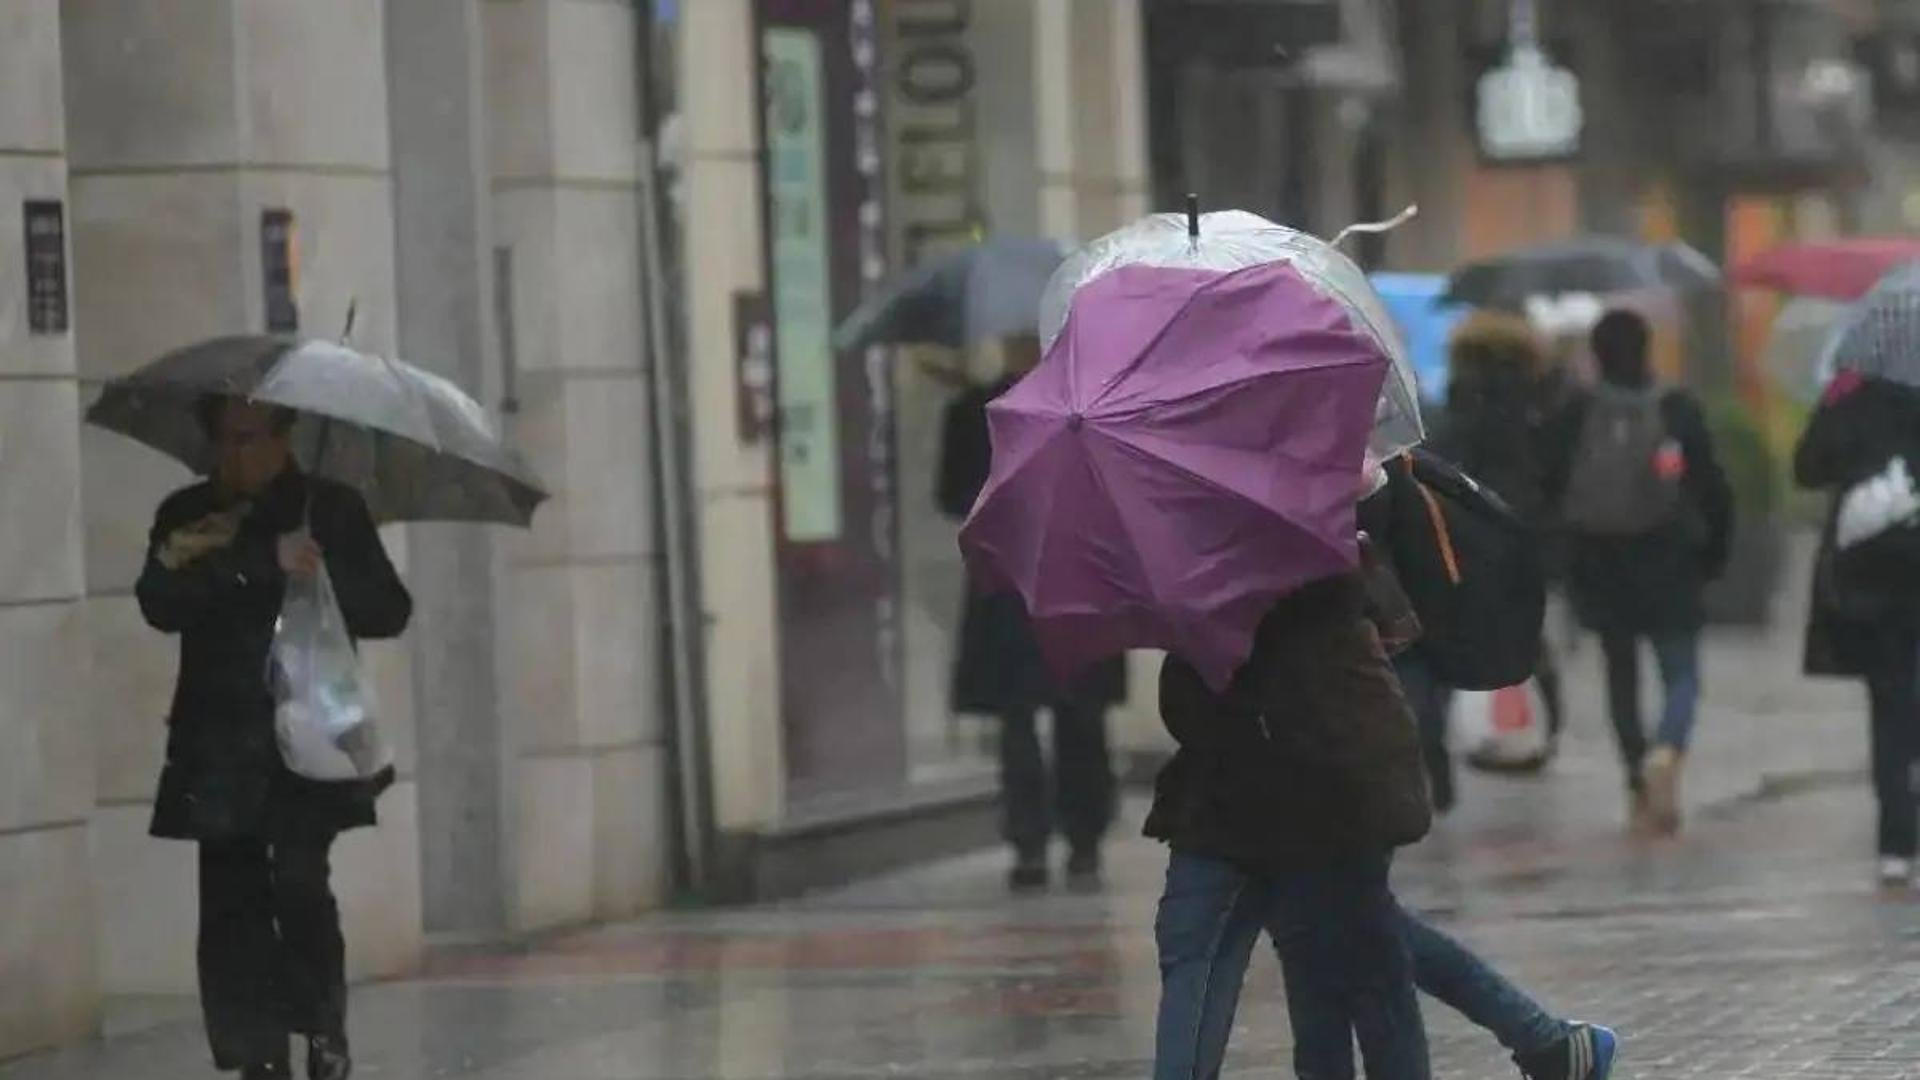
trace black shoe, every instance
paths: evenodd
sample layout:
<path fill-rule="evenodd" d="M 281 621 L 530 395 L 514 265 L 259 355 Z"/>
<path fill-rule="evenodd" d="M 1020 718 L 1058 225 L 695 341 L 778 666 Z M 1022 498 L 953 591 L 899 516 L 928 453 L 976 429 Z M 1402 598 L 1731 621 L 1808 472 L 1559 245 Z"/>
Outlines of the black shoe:
<path fill-rule="evenodd" d="M 1044 854 L 1032 856 L 1023 854 L 1018 857 L 1008 876 L 1009 888 L 1015 892 L 1029 892 L 1043 890 L 1049 885 L 1050 873 Z"/>
<path fill-rule="evenodd" d="M 288 1080 L 292 1076 L 290 1063 L 285 1060 L 245 1066 L 240 1073 L 241 1080 Z"/>
<path fill-rule="evenodd" d="M 1066 876 L 1069 887 L 1078 890 L 1091 890 L 1099 888 L 1102 883 L 1102 861 L 1098 847 L 1074 848 L 1070 853 L 1066 866 Z"/>
<path fill-rule="evenodd" d="M 345 1038 L 337 1036 L 313 1036 L 308 1039 L 308 1058 L 307 1067 L 309 1080 L 348 1080 L 352 1072 L 352 1061 Z"/>

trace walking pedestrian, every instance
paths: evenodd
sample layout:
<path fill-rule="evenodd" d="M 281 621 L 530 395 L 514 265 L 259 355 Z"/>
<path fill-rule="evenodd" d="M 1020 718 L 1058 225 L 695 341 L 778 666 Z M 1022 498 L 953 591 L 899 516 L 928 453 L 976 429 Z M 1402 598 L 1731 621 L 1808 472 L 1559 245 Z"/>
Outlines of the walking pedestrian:
<path fill-rule="evenodd" d="M 350 634 L 359 639 L 397 636 L 409 621 L 412 601 L 387 558 L 364 501 L 346 487 L 302 474 L 290 455 L 291 412 L 235 399 L 208 397 L 198 412 L 216 456 L 211 478 L 174 493 L 159 506 L 136 595 L 152 627 L 180 638 L 179 674 L 169 716 L 167 748 L 150 831 L 154 836 L 199 844 L 199 986 L 206 1030 L 216 1067 L 251 1080 L 289 1076 L 289 1036 L 305 1035 L 312 1080 L 345 1080 L 352 1068 L 346 1029 L 345 944 L 330 880 L 329 848 L 339 831 L 375 824 L 375 797 L 392 781 L 391 770 L 371 782 L 322 783 L 295 776 L 280 760 L 274 725 L 275 705 L 263 674 L 286 582 L 327 571 Z"/>
<path fill-rule="evenodd" d="M 1920 390 L 1887 380 L 1843 371 L 1834 378 L 1795 451 L 1795 476 L 1799 485 L 1833 492 L 1834 502 L 1817 556 L 1804 666 L 1809 675 L 1862 678 L 1868 690 L 1874 787 L 1878 808 L 1877 844 L 1880 880 L 1891 887 L 1910 883 L 1920 834 L 1920 812 L 1916 811 L 1915 770 L 1920 758 L 1920 580 L 1907 552 L 1885 552 L 1866 540 L 1842 547 L 1837 538 L 1842 506 L 1849 491 L 1887 472 L 1891 462 L 1906 461 L 1907 493 L 1911 496 L 1910 468 L 1920 461 Z"/>
<path fill-rule="evenodd" d="M 1733 515 L 1731 493 L 1698 402 L 1684 391 L 1656 386 L 1649 358 L 1650 327 L 1640 315 L 1614 310 L 1597 322 L 1591 340 L 1601 380 L 1591 391 L 1578 397 L 1556 422 L 1546 483 L 1569 537 L 1569 585 L 1582 622 L 1600 638 L 1606 672 L 1607 698 L 1630 795 L 1631 819 L 1637 831 L 1671 834 L 1679 828 L 1681 772 L 1694 727 L 1700 686 L 1699 639 L 1704 619 L 1702 596 L 1705 585 L 1721 573 L 1728 557 Z M 1650 642 L 1661 674 L 1666 700 L 1651 746 L 1642 725 L 1639 694 L 1640 642 Z"/>
<path fill-rule="evenodd" d="M 1154 1072 L 1155 1080 L 1195 1080 L 1219 1075 L 1252 947 L 1265 930 L 1280 956 L 1295 1041 L 1294 1069 L 1301 1078 L 1352 1077 L 1356 1039 L 1369 1077 L 1424 1080 L 1431 1074 L 1404 921 L 1387 881 L 1391 851 L 1425 835 L 1431 816 L 1417 730 L 1392 674 L 1360 574 L 1353 573 L 1304 586 L 1275 603 L 1260 625 L 1252 654 L 1223 693 L 1212 690 L 1193 666 L 1175 655 L 1164 662 L 1160 683 L 1161 714 L 1179 749 L 1158 777 L 1145 833 L 1168 844 L 1171 853 L 1155 929 L 1162 977 Z"/>
<path fill-rule="evenodd" d="M 1508 315 L 1479 312 L 1460 324 L 1449 341 L 1447 407 L 1429 419 L 1427 449 L 1455 465 L 1500 496 L 1521 522 L 1536 529 L 1545 524 L 1544 445 L 1549 388 L 1544 380 L 1545 361 L 1540 340 L 1527 321 Z M 1418 644 L 1395 658 L 1396 670 L 1420 724 L 1436 811 L 1446 813 L 1455 803 L 1454 766 L 1446 743 L 1452 694 Z M 1564 722 L 1558 668 L 1543 641 L 1535 677 L 1546 707 L 1548 738 L 1542 757 L 1523 766 L 1536 769 L 1551 758 Z"/>
<path fill-rule="evenodd" d="M 1068 686 L 1060 687 L 1045 665 L 1021 599 L 1014 593 L 987 594 L 969 590 L 963 611 L 952 685 L 952 706 L 957 713 L 989 715 L 1000 721 L 999 764 L 1003 809 L 1003 836 L 1014 851 L 1008 884 L 1017 891 L 1045 888 L 1050 881 L 1049 845 L 1056 832 L 1067 840 L 1066 877 L 1073 887 L 1097 886 L 1101 875 L 1101 845 L 1116 811 L 1117 787 L 1108 748 L 1107 711 L 1126 697 L 1124 656 L 1099 664 Z M 989 476 L 992 450 L 985 407 L 1039 362 L 1039 341 L 1030 336 L 1006 342 L 1007 375 L 994 385 L 963 390 L 945 410 L 938 494 L 942 511 L 957 521 L 966 518 Z M 1038 717 L 1043 709 L 1051 715 L 1051 770 L 1039 740 Z"/>

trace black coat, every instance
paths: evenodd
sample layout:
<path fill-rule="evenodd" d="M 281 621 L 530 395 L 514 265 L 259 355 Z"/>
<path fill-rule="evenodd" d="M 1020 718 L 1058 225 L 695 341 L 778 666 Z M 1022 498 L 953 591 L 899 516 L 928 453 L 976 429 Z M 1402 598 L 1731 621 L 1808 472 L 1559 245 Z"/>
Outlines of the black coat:
<path fill-rule="evenodd" d="M 1169 656 L 1160 675 L 1160 704 L 1163 722 L 1180 746 L 1158 778 L 1145 833 L 1181 850 L 1257 868 L 1384 852 L 1419 839 L 1431 825 L 1431 810 L 1418 733 L 1368 609 L 1368 588 L 1357 573 L 1308 585 L 1278 602 L 1262 622 L 1251 655 L 1224 694 L 1214 693 L 1188 663 Z"/>
<path fill-rule="evenodd" d="M 1666 525 L 1645 534 L 1622 537 L 1569 534 L 1566 538 L 1568 590 L 1582 622 L 1595 632 L 1647 634 L 1698 629 L 1704 622 L 1703 589 L 1724 570 L 1730 552 L 1734 512 L 1732 490 L 1718 459 L 1702 410 L 1692 396 L 1678 390 L 1668 392 L 1660 401 L 1670 437 L 1678 443 L 1687 467 L 1682 482 L 1682 512 Z M 1582 396 L 1554 420 L 1543 442 L 1548 456 L 1545 477 L 1549 506 L 1562 508 L 1590 399 Z"/>
<path fill-rule="evenodd" d="M 1858 561 L 1840 562 L 1834 558 L 1834 513 L 1830 511 L 1816 561 L 1805 653 L 1805 670 L 1810 676 L 1867 676 L 1889 648 L 1911 640 L 1920 629 L 1920 584 L 1906 568 L 1881 569 Z M 1920 466 L 1920 392 L 1894 383 L 1843 376 L 1812 416 L 1795 452 L 1795 481 L 1802 487 L 1832 492 L 1836 509 L 1840 495 L 1855 484 L 1882 471 L 1895 455 L 1905 455 L 1911 465 Z"/>
<path fill-rule="evenodd" d="M 1126 673 L 1124 656 L 1096 665 L 1071 688 L 1061 689 L 1047 670 L 1020 597 L 1013 593 L 987 594 L 969 588 L 963 611 L 951 690 L 951 707 L 957 713 L 996 715 L 1018 710 L 1043 708 L 1069 695 L 1084 706 L 1107 707 L 1126 700 Z M 991 445 L 986 406 L 1011 384 L 1003 382 L 994 386 L 969 388 L 949 403 L 944 416 L 937 496 L 941 511 L 954 520 L 965 520 L 990 475 Z"/>
<path fill-rule="evenodd" d="M 348 488 L 289 471 L 253 504 L 230 546 L 177 569 L 168 569 L 157 556 L 173 532 L 223 508 L 214 487 L 203 482 L 174 493 L 159 506 L 136 593 L 144 617 L 154 628 L 180 637 L 179 673 L 168 719 L 169 737 L 151 828 L 154 836 L 176 839 L 207 839 L 240 836 L 280 839 L 327 837 L 340 830 L 375 824 L 374 800 L 392 776 L 366 782 L 321 783 L 294 776 L 281 762 L 274 729 L 274 705 L 266 680 L 268 654 L 286 583 L 274 550 L 279 535 L 299 529 L 311 498 L 310 529 L 321 548 L 349 631 L 358 639 L 397 637 L 411 617 L 411 598 L 389 562 L 364 501 Z"/>

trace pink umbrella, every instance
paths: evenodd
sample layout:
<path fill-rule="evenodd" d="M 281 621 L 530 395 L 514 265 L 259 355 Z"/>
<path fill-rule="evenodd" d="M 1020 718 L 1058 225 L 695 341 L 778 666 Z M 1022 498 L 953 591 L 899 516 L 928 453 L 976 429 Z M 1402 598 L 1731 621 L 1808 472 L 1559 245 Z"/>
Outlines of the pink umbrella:
<path fill-rule="evenodd" d="M 1850 301 L 1864 297 L 1882 277 L 1897 266 L 1920 259 L 1920 239 L 1897 237 L 1859 237 L 1832 241 L 1788 244 L 1768 249 L 1737 265 L 1732 272 L 1732 280 L 1739 285 L 1771 289 L 1793 295 Z"/>
<path fill-rule="evenodd" d="M 1349 570 L 1357 561 L 1355 511 L 1365 456 L 1390 362 L 1382 342 L 1356 324 L 1350 307 L 1315 286 L 1291 263 L 1274 262 L 1232 271 L 1130 265 L 1109 271 L 1078 289 L 1065 325 L 1040 366 L 989 408 L 994 468 L 960 540 L 977 586 L 1020 593 L 1050 666 L 1062 680 L 1105 657 L 1134 647 L 1178 652 L 1220 689 L 1250 652 L 1257 623 L 1275 600 L 1307 582 Z"/>

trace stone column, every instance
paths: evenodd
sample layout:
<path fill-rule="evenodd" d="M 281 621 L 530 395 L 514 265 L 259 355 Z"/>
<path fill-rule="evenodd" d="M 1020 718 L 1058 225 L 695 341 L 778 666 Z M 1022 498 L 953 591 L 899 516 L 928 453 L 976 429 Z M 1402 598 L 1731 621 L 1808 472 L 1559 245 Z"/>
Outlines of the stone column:
<path fill-rule="evenodd" d="M 725 838 L 750 836 L 777 821 L 785 802 L 770 446 L 741 441 L 735 422 L 738 406 L 734 359 L 734 296 L 765 290 L 756 78 L 749 77 L 759 57 L 751 0 L 702 0 L 680 4 L 684 210 L 688 242 L 684 253 L 690 386 L 702 575 L 701 591 L 710 618 L 705 654 L 716 825 Z"/>
<path fill-rule="evenodd" d="M 82 1037 L 93 1027 L 97 1002 L 88 829 L 94 796 L 93 733 L 85 703 L 90 668 L 83 609 L 84 579 L 80 502 L 79 398 L 71 334 L 58 319 L 32 327 L 28 310 L 25 202 L 65 199 L 67 174 L 58 11 L 51 3 L 0 3 L 0 1059 Z"/>
<path fill-rule="evenodd" d="M 261 276 L 263 210 L 292 211 L 298 257 L 294 294 L 305 332 L 337 336 L 350 302 L 358 301 L 355 343 L 379 351 L 393 348 L 394 293 L 382 0 L 306 4 L 272 0 L 65 0 L 59 7 L 70 162 L 78 369 L 86 392 L 168 349 L 208 336 L 264 328 L 266 316 Z M 193 986 L 194 851 L 146 837 L 175 661 L 175 645 L 143 624 L 131 595 L 155 505 L 168 491 L 189 481 L 185 471 L 151 450 L 104 431 L 82 432 L 88 633 L 101 664 L 89 683 L 100 781 L 92 848 L 98 905 L 96 933 L 105 987 L 113 992 L 181 992 Z M 354 972 L 394 972 L 412 965 L 421 947 L 409 655 L 405 643 L 368 648 L 384 721 L 396 744 L 401 778 L 381 801 L 382 828 L 347 834 L 336 849 L 335 869 Z M 388 547 L 405 570 L 402 536 L 389 532 Z"/>
<path fill-rule="evenodd" d="M 644 325 L 637 52 L 641 32 L 634 6 L 595 0 L 494 0 L 485 6 L 492 217 L 504 365 L 518 409 L 513 431 L 556 497 L 539 511 L 532 532 L 507 536 L 501 620 L 504 692 L 513 719 L 519 864 L 510 898 L 513 925 L 527 928 L 627 915 L 663 900 L 670 885 L 672 828 L 665 795 L 671 786 L 662 720 L 662 643 L 651 448 L 650 350 Z"/>
<path fill-rule="evenodd" d="M 443 0 L 437 3 L 388 3 L 384 10 L 386 76 L 390 84 L 398 337 L 401 355 L 454 381 L 489 407 L 501 400 L 493 309 L 491 211 L 483 104 L 482 0 Z M 415 609 L 415 685 L 420 708 L 421 864 L 425 929 L 451 936 L 492 935 L 512 925 L 509 895 L 515 869 L 510 733 L 506 729 L 497 679 L 498 627 L 495 542 L 492 530 L 475 526 L 413 525 Z"/>

